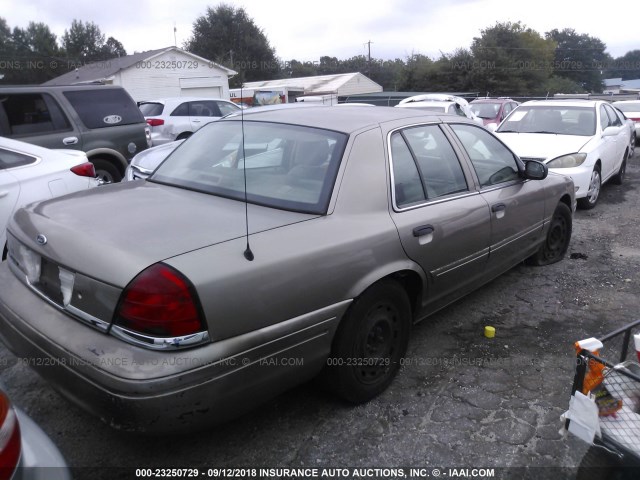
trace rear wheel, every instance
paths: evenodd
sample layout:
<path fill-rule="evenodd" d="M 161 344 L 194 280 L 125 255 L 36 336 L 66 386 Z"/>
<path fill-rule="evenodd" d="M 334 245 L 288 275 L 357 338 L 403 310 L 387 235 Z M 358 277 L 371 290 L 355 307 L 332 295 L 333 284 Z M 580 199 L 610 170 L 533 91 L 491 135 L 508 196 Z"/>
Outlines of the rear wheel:
<path fill-rule="evenodd" d="M 599 166 L 595 166 L 592 173 L 588 190 L 586 197 L 578 199 L 578 205 L 583 209 L 591 209 L 595 207 L 597 203 L 599 196 L 601 188 L 601 176 Z"/>
<path fill-rule="evenodd" d="M 101 158 L 97 158 L 91 160 L 95 168 L 96 176 L 101 184 L 107 184 L 120 182 L 122 180 L 122 176 L 114 164 L 107 160 Z"/>
<path fill-rule="evenodd" d="M 404 289 L 395 281 L 382 281 L 372 286 L 356 299 L 341 322 L 333 342 L 332 352 L 324 371 L 325 381 L 331 389 L 344 399 L 354 403 L 361 403 L 371 400 L 385 390 L 396 375 L 400 367 L 400 363 L 406 352 L 411 326 L 411 310 L 408 297 Z"/>
<path fill-rule="evenodd" d="M 616 175 L 615 175 L 611 178 L 611 182 L 616 185 L 622 185 L 623 183 L 626 172 L 627 162 L 627 157 L 625 152 L 625 157 L 624 157 L 621 165 L 619 170 Z"/>
<path fill-rule="evenodd" d="M 570 242 L 572 231 L 572 213 L 570 208 L 564 203 L 559 203 L 552 217 L 546 239 L 535 254 L 527 259 L 527 263 L 540 266 L 547 265 L 560 261 L 566 253 Z"/>

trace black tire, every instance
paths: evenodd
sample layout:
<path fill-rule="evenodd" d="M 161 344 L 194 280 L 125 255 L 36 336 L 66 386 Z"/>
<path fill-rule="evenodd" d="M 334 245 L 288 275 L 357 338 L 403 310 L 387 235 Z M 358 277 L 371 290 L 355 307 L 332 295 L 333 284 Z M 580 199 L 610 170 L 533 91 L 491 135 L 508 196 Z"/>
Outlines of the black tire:
<path fill-rule="evenodd" d="M 339 396 L 352 403 L 362 403 L 372 399 L 384 391 L 396 376 L 406 352 L 411 328 L 411 309 L 408 297 L 405 291 L 396 281 L 382 281 L 368 288 L 350 307 L 339 326 L 333 341 L 332 350 L 323 374 L 324 383 Z"/>
<path fill-rule="evenodd" d="M 594 208 L 596 205 L 600 195 L 600 191 L 602 186 L 600 169 L 597 165 L 593 170 L 590 182 L 589 191 L 588 195 L 586 197 L 578 199 L 577 203 L 580 208 L 587 210 Z"/>
<path fill-rule="evenodd" d="M 560 261 L 566 254 L 570 241 L 572 233 L 572 213 L 570 208 L 564 203 L 559 203 L 555 210 L 544 242 L 536 253 L 527 259 L 528 264 L 539 266 L 548 265 Z"/>
<path fill-rule="evenodd" d="M 176 141 L 178 140 L 182 140 L 188 138 L 192 135 L 192 132 L 183 132 L 176 137 Z"/>
<path fill-rule="evenodd" d="M 623 184 L 626 172 L 627 162 L 627 156 L 625 152 L 625 157 L 624 157 L 621 165 L 619 170 L 611 179 L 611 183 L 617 185 L 621 185 Z"/>
<path fill-rule="evenodd" d="M 99 180 L 101 184 L 119 183 L 122 179 L 122 175 L 117 168 L 113 163 L 107 160 L 99 158 L 90 160 L 94 165 L 96 176 Z"/>

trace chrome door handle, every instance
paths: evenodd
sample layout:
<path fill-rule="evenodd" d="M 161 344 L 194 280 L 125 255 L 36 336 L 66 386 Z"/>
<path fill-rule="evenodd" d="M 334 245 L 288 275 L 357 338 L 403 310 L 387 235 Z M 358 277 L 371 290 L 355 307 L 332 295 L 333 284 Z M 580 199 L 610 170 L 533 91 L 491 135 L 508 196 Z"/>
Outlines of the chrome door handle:
<path fill-rule="evenodd" d="M 76 137 L 67 137 L 62 140 L 62 141 L 64 145 L 74 145 L 78 143 L 78 138 Z"/>
<path fill-rule="evenodd" d="M 8 189 L 7 191 L 0 191 L 0 198 L 7 196 L 9 193 Z"/>

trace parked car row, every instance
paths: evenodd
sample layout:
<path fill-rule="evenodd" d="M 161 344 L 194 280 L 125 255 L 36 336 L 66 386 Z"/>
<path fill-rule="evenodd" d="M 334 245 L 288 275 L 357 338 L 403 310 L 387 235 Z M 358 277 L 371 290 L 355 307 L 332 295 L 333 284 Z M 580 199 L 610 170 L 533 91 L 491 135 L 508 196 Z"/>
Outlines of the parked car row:
<path fill-rule="evenodd" d="M 0 338 L 18 357 L 56 359 L 31 364 L 62 393 L 109 424 L 125 430 L 172 431 L 200 428 L 234 417 L 286 389 L 317 376 L 342 398 L 357 403 L 376 397 L 393 381 L 407 348 L 412 325 L 525 260 L 539 266 L 562 260 L 570 242 L 575 195 L 570 177 L 551 174 L 542 162 L 521 159 L 491 132 L 465 116 L 434 113 L 416 108 L 317 107 L 272 109 L 228 116 L 204 126 L 183 142 L 143 181 L 125 182 L 40 202 L 17 211 L 8 225 L 8 260 L 0 265 Z M 96 220 L 93 212 L 105 205 L 119 213 Z M 302 359 L 294 365 L 283 359 Z"/>

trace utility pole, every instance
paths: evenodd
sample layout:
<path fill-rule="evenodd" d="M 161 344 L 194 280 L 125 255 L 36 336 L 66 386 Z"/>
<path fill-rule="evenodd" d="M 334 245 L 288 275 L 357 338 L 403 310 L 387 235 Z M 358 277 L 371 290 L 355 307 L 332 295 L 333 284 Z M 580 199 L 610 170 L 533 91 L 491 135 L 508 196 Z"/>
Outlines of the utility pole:
<path fill-rule="evenodd" d="M 178 47 L 177 46 L 177 40 L 176 33 L 177 31 L 176 24 L 174 21 L 174 46 Z"/>
<path fill-rule="evenodd" d="M 367 72 L 367 76 L 370 76 L 371 62 L 371 43 L 374 43 L 369 40 L 367 43 L 366 41 L 366 45 L 368 45 L 368 55 Z"/>

